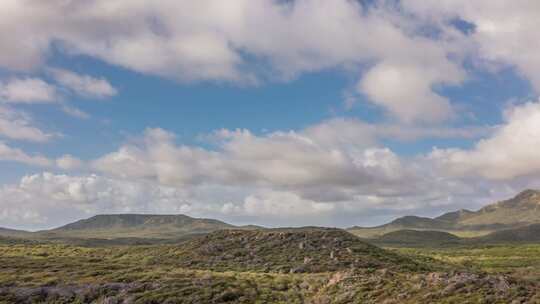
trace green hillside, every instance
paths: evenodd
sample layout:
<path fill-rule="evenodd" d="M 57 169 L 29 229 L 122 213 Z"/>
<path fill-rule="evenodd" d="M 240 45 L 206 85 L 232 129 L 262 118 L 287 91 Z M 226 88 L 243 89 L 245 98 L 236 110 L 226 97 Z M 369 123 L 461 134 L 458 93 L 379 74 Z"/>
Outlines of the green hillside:
<path fill-rule="evenodd" d="M 416 230 L 400 230 L 398 231 L 390 232 L 372 240 L 372 243 L 382 246 L 407 246 L 411 247 L 426 246 L 436 246 L 434 247 L 457 245 L 461 243 L 461 238 L 449 233 L 440 231 Z"/>

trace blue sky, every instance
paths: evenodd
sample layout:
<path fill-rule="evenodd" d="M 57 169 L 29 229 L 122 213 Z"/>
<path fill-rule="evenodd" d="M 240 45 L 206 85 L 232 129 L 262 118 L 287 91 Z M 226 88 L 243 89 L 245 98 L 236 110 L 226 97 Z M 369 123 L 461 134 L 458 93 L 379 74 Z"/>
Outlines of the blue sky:
<path fill-rule="evenodd" d="M 475 208 L 540 184 L 540 165 L 532 153 L 540 140 L 540 106 L 537 95 L 540 84 L 540 55 L 536 53 L 535 2 L 526 1 L 519 5 L 495 5 L 490 2 L 399 1 L 394 5 L 374 0 L 369 11 L 352 1 L 232 1 L 226 5 L 212 0 L 198 3 L 106 1 L 31 3 L 9 0 L 1 5 L 0 60 L 0 226 L 34 229 L 46 228 L 99 213 L 184 213 L 194 216 L 214 217 L 239 224 L 352 226 L 375 225 L 406 213 L 430 216 L 461 208 Z M 25 16 L 25 25 L 16 24 L 19 16 Z M 185 17 L 185 11 L 198 11 Z M 23 42 L 16 35 L 27 37 Z"/>

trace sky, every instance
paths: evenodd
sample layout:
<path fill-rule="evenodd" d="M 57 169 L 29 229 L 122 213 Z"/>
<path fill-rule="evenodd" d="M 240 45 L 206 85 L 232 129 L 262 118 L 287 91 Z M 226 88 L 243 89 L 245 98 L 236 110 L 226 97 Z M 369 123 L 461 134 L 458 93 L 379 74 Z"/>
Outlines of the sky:
<path fill-rule="evenodd" d="M 50 228 L 98 214 L 123 213 L 181 214 L 219 219 L 234 224 L 256 224 L 270 227 L 311 225 L 341 227 L 378 225 L 403 215 L 435 216 L 462 208 L 474 210 L 529 188 L 540 188 L 540 41 L 537 30 L 540 26 L 540 2 L 532 0 L 514 1 L 492 0 L 389 0 L 356 1 L 297 0 L 293 1 L 249 0 L 152 1 L 148 0 L 3 0 L 0 4 L 0 227 L 35 230 Z"/>

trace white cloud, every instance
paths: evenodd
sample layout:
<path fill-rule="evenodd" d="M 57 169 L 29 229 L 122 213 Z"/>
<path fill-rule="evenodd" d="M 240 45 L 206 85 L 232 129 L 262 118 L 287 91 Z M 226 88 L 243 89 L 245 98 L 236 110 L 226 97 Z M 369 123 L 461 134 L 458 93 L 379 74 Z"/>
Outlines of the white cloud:
<path fill-rule="evenodd" d="M 463 72 L 458 62 L 449 59 L 449 53 L 460 49 L 447 47 L 452 41 L 425 38 L 412 26 L 413 22 L 388 6 L 378 5 L 367 9 L 355 1 L 339 0 L 335 1 L 305 0 L 288 2 L 267 0 L 235 0 L 226 2 L 207 0 L 192 2 L 168 0 L 160 1 L 93 0 L 82 3 L 55 1 L 40 2 L 29 5 L 16 0 L 7 0 L 2 3 L 0 31 L 0 67 L 22 70 L 34 68 L 43 65 L 54 41 L 58 50 L 71 54 L 83 54 L 142 73 L 157 75 L 181 81 L 223 81 L 250 84 L 271 79 L 289 80 L 300 74 L 336 67 L 360 71 L 360 64 L 375 64 L 374 68 L 363 78 L 361 87 L 375 103 L 384 107 L 401 120 L 433 122 L 448 118 L 452 112 L 450 102 L 432 91 L 433 85 L 458 84 L 463 80 Z M 102 95 L 112 95 L 112 89 L 102 81 L 96 89 L 95 81 L 68 74 L 60 78 L 61 82 L 81 92 L 100 91 Z M 396 89 L 392 72 L 409 80 L 401 87 Z M 423 115 L 426 109 L 433 111 L 430 117 Z M 388 87 L 396 92 L 393 96 L 388 94 Z"/>
<path fill-rule="evenodd" d="M 0 223 L 4 226 L 31 228 L 35 229 L 61 225 L 71 221 L 99 213 L 160 212 L 174 213 L 179 212 L 185 203 L 184 199 L 185 195 L 181 190 L 169 188 L 149 183 L 123 181 L 110 179 L 95 175 L 79 176 L 71 176 L 45 172 L 41 174 L 23 176 L 18 184 L 5 185 L 0 188 L 0 195 L 2 199 L 2 207 L 0 211 Z"/>
<path fill-rule="evenodd" d="M 138 143 L 124 145 L 117 151 L 109 154 L 95 161 L 94 166 L 99 170 L 123 177 L 155 179 L 163 183 L 176 186 L 206 183 L 215 183 L 227 185 L 247 184 L 256 185 L 268 185 L 285 188 L 291 187 L 302 188 L 343 186 L 354 187 L 370 184 L 373 180 L 392 179 L 395 173 L 389 174 L 388 163 L 378 167 L 377 160 L 370 155 L 379 149 L 371 146 L 374 140 L 367 134 L 348 132 L 340 127 L 347 125 L 334 121 L 298 132 L 277 132 L 261 136 L 256 136 L 246 130 L 221 130 L 215 134 L 218 146 L 218 150 L 208 150 L 191 146 L 177 146 L 174 142 L 174 135 L 160 129 L 149 129 Z M 396 166 L 393 170 L 401 170 L 398 163 L 391 163 Z M 392 152 L 385 150 L 384 154 L 391 157 Z"/>
<path fill-rule="evenodd" d="M 538 153 L 540 146 L 540 102 L 531 102 L 508 109 L 505 115 L 505 123 L 489 137 L 477 142 L 471 150 L 455 149 L 435 149 L 429 157 L 446 170 L 454 174 L 474 176 L 478 175 L 491 179 L 510 179 L 530 175 L 538 175 L 540 171 L 540 160 Z"/>
<path fill-rule="evenodd" d="M 0 161 L 14 161 L 19 162 L 30 165 L 46 167 L 51 166 L 52 162 L 47 158 L 43 156 L 39 155 L 30 155 L 19 149 L 10 147 L 5 143 L 0 141 Z"/>
<path fill-rule="evenodd" d="M 83 162 L 79 159 L 71 155 L 67 154 L 60 157 L 60 158 L 56 159 L 56 166 L 62 169 L 67 170 L 72 170 L 77 169 L 83 166 Z"/>
<path fill-rule="evenodd" d="M 435 84 L 457 84 L 464 79 L 464 73 L 451 64 L 446 67 L 435 66 L 423 66 L 388 62 L 384 62 L 377 65 L 366 73 L 360 82 L 358 88 L 363 92 L 374 102 L 381 105 L 396 117 L 408 123 L 417 121 L 430 122 L 439 122 L 452 118 L 453 110 L 448 99 L 433 92 L 431 87 Z"/>
<path fill-rule="evenodd" d="M 112 97 L 117 94 L 117 89 L 112 86 L 106 79 L 93 77 L 88 75 L 82 75 L 67 70 L 59 69 L 49 69 L 52 75 L 59 84 L 79 95 L 87 97 L 104 98 Z"/>
<path fill-rule="evenodd" d="M 56 87 L 38 78 L 13 78 L 7 81 L 0 82 L 0 101 L 8 103 L 53 103 L 58 101 L 58 96 Z"/>
<path fill-rule="evenodd" d="M 432 0 L 428 1 L 420 0 L 406 0 L 402 2 L 406 9 L 415 13 L 419 16 L 432 20 L 436 24 L 444 24 L 448 26 L 449 22 L 458 18 L 473 24 L 474 29 L 468 38 L 475 46 L 474 58 L 491 62 L 506 64 L 514 66 L 529 80 L 539 93 L 540 91 L 540 53 L 537 51 L 540 47 L 537 30 L 540 25 L 540 3 L 536 1 L 515 1 L 511 2 L 503 0 L 483 1 L 453 0 Z"/>
<path fill-rule="evenodd" d="M 47 133 L 34 126 L 32 117 L 25 112 L 2 106 L 0 106 L 0 135 L 12 139 L 39 142 L 45 142 L 56 136 L 56 134 Z"/>

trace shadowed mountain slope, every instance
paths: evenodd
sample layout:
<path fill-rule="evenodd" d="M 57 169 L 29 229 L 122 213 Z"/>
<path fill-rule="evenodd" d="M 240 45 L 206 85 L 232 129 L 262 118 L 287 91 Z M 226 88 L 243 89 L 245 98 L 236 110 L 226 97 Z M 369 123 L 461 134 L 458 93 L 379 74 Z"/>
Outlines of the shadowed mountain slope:
<path fill-rule="evenodd" d="M 446 232 L 440 231 L 416 230 L 400 230 L 398 231 L 390 232 L 376 239 L 372 240 L 372 243 L 382 246 L 438 246 L 459 245 L 462 239 L 452 234 Z"/>
<path fill-rule="evenodd" d="M 540 224 L 534 224 L 521 227 L 517 228 L 498 231 L 492 233 L 488 235 L 481 237 L 470 239 L 470 243 L 532 243 L 536 243 L 540 242 Z"/>

